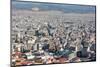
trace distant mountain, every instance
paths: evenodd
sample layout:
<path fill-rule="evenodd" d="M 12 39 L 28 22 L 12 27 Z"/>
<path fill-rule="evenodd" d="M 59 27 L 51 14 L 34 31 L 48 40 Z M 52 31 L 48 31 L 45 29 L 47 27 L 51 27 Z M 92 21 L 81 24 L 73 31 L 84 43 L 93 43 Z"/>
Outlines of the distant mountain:
<path fill-rule="evenodd" d="M 39 10 L 56 10 L 70 13 L 95 13 L 95 6 L 85 5 L 79 5 L 65 4 L 60 4 L 52 3 L 48 3 L 34 2 L 30 2 L 16 1 L 12 1 L 12 9 L 24 9 L 31 10 L 33 8 L 39 8 Z"/>

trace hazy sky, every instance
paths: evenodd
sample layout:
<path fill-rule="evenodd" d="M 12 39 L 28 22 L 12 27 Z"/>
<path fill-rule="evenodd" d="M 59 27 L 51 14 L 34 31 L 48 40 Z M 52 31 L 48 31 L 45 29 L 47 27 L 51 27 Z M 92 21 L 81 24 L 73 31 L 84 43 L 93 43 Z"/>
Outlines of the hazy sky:
<path fill-rule="evenodd" d="M 95 6 L 83 5 L 78 5 L 66 4 L 62 4 L 52 3 L 48 3 L 34 2 L 29 2 L 23 1 L 25 2 L 21 1 L 12 1 L 12 8 L 15 9 L 31 9 L 35 7 L 36 9 L 36 7 L 40 9 L 41 10 L 57 10 L 65 12 L 69 12 L 82 13 L 95 13 Z"/>

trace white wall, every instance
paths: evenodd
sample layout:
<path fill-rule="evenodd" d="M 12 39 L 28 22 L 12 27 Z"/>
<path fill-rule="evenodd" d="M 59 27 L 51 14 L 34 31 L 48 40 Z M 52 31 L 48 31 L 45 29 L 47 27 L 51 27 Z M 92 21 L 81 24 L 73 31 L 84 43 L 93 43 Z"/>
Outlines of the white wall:
<path fill-rule="evenodd" d="M 8 0 L 0 0 L 0 67 L 11 67 L 9 66 L 10 60 L 10 1 Z M 96 21 L 97 27 L 97 61 L 95 62 L 79 63 L 75 63 L 61 64 L 46 65 L 41 65 L 41 67 L 56 67 L 54 66 L 58 67 L 56 66 L 61 67 L 67 67 L 65 66 L 70 67 L 86 67 L 84 66 L 93 67 L 98 67 L 100 62 L 100 41 L 99 43 L 100 39 L 100 25 L 99 27 L 100 23 L 100 6 L 99 8 L 100 4 L 100 1 L 99 3 L 100 0 L 30 0 L 31 1 L 49 2 L 53 2 L 62 3 L 77 4 L 85 4 L 92 5 L 96 5 L 97 9 L 97 23 Z M 35 65 L 34 67 L 36 67 Z"/>

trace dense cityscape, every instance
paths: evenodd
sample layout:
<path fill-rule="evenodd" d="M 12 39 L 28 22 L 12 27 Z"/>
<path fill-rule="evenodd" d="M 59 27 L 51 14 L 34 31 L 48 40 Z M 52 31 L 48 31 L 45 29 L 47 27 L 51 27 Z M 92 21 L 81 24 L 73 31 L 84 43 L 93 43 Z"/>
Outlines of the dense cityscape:
<path fill-rule="evenodd" d="M 48 11 L 42 11 L 37 8 L 32 8 L 32 10 L 12 10 L 12 18 L 11 39 L 12 49 L 11 47 L 12 53 L 11 55 L 12 61 L 11 65 L 14 66 L 34 65 L 43 64 L 55 64 L 70 63 L 83 62 L 96 61 L 96 36 L 95 17 L 95 13 L 79 14 L 81 13 L 65 13 L 61 11 L 54 10 Z"/>
<path fill-rule="evenodd" d="M 96 51 L 95 46 L 96 48 L 95 39 L 95 18 L 95 14 L 94 17 L 89 16 L 91 15 L 91 13 L 88 17 L 88 15 L 80 15 L 80 14 L 76 16 L 76 14 L 66 14 L 54 11 L 43 12 L 25 11 L 15 11 L 12 17 L 12 54 L 12 63 L 16 65 L 24 65 L 41 64 L 45 64 L 60 63 L 73 62 L 90 61 L 94 61 L 96 56 L 95 53 Z M 84 22 L 84 21 L 80 19 L 84 18 L 85 21 L 89 21 L 88 22 Z"/>

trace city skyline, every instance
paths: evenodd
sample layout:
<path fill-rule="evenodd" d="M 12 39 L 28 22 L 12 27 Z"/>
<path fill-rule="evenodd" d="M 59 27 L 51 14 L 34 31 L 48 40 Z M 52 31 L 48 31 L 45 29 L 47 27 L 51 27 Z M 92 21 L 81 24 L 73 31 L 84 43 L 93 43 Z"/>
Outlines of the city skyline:
<path fill-rule="evenodd" d="M 11 18 L 12 16 L 11 22 L 12 20 L 11 29 L 11 66 L 28 66 L 37 65 L 56 64 L 72 63 L 83 62 L 89 62 L 96 61 L 96 12 L 96 8 L 95 6 L 83 5 L 62 4 L 35 2 L 29 2 L 17 1 L 13 2 L 12 3 L 12 11 Z"/>

